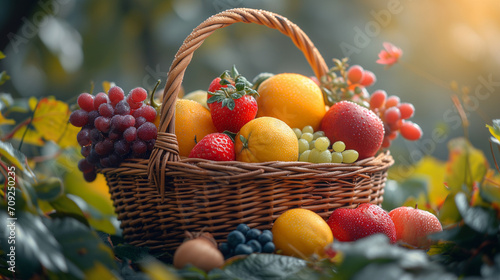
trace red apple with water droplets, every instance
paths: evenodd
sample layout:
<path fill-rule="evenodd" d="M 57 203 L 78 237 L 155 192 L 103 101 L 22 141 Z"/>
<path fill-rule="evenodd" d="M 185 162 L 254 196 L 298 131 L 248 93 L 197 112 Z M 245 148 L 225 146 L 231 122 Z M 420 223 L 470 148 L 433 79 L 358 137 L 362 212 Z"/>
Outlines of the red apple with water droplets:
<path fill-rule="evenodd" d="M 353 209 L 341 208 L 334 210 L 327 221 L 327 223 L 331 229 L 335 240 L 346 242 L 347 241 L 354 241 L 358 239 L 363 238 L 376 233 L 381 233 L 386 235 L 392 244 L 396 242 L 396 231 L 394 223 L 387 212 L 383 209 L 380 206 L 368 203 L 364 203 Z"/>
<path fill-rule="evenodd" d="M 359 160 L 374 156 L 381 146 L 384 138 L 384 125 L 380 118 L 372 111 L 367 108 L 350 101 L 341 101 L 334 104 L 326 113 L 322 120 L 321 129 L 329 139 L 332 144 L 338 141 L 344 142 L 346 146 L 345 150 L 354 149 L 359 153 Z"/>
<path fill-rule="evenodd" d="M 389 212 L 389 215 L 395 224 L 397 241 L 408 244 L 414 247 L 425 249 L 429 248 L 432 242 L 428 237 L 430 234 L 442 231 L 442 225 L 435 215 L 427 211 L 421 209 L 410 207 L 398 207 Z"/>

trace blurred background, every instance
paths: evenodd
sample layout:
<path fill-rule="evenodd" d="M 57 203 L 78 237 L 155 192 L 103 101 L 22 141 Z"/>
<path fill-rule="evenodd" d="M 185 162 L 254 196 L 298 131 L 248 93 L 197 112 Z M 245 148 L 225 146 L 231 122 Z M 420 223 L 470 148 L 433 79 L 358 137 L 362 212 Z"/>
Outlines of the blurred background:
<path fill-rule="evenodd" d="M 450 97 L 456 93 L 466 101 L 463 106 L 470 123 L 467 131 L 474 146 L 480 148 L 492 162 L 489 141 L 489 133 L 485 126 L 493 119 L 500 118 L 500 70 L 500 2 L 496 0 L 444 0 L 438 1 L 380 0 L 317 0 L 313 1 L 297 0 L 128 0 L 118 1 L 36 0 L 0 0 L 0 49 L 7 57 L 0 61 L 0 71 L 4 70 L 12 77 L 0 90 L 16 97 L 53 96 L 73 104 L 78 93 L 90 91 L 92 81 L 99 92 L 103 81 L 112 81 L 127 91 L 138 86 L 151 90 L 159 78 L 164 83 L 172 59 L 185 38 L 196 26 L 211 15 L 227 9 L 238 7 L 260 8 L 281 14 L 300 26 L 315 44 L 330 67 L 334 58 L 349 57 L 350 64 L 359 64 L 375 73 L 378 82 L 367 90 L 385 89 L 389 95 L 399 95 L 402 101 L 413 103 L 417 109 L 413 120 L 423 128 L 424 136 L 420 141 L 411 142 L 398 138 L 390 148 L 398 164 L 412 164 L 427 154 L 446 160 L 448 153 L 446 144 L 448 140 L 465 134 L 459 115 Z M 199 89 L 206 90 L 211 80 L 234 64 L 243 75 L 250 79 L 261 72 L 293 72 L 309 75 L 313 73 L 303 56 L 288 38 L 277 31 L 256 25 L 237 24 L 217 31 L 197 50 L 185 76 L 183 86 L 187 92 Z M 390 42 L 403 49 L 401 62 L 388 69 L 375 63 L 383 42 Z M 455 91 L 449 88 L 453 80 L 456 84 Z"/>

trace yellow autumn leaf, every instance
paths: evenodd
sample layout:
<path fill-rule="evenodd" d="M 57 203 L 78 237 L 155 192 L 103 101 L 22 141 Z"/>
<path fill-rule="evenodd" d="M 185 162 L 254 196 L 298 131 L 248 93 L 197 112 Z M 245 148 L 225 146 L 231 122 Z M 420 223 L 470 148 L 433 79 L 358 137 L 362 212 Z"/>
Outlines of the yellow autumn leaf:
<path fill-rule="evenodd" d="M 415 174 L 425 176 L 429 179 L 428 194 L 429 203 L 434 207 L 439 207 L 445 200 L 449 192 L 444 183 L 445 178 L 446 164 L 443 162 L 433 157 L 429 156 L 424 156 L 415 167 Z"/>
<path fill-rule="evenodd" d="M 104 81 L 102 84 L 103 89 L 105 93 L 108 93 L 110 88 L 114 86 L 116 86 L 116 84 L 114 82 Z"/>
<path fill-rule="evenodd" d="M 0 111 L 0 125 L 11 125 L 15 124 L 15 120 L 11 119 L 6 119 Z"/>
<path fill-rule="evenodd" d="M 500 131 L 497 130 L 499 129 L 495 129 L 495 127 L 488 125 L 485 126 L 489 129 L 489 131 L 493 137 L 495 137 L 499 142 L 500 140 Z"/>
<path fill-rule="evenodd" d="M 29 144 L 39 146 L 43 146 L 45 143 L 42 138 L 42 136 L 39 132 L 29 128 L 28 126 L 23 126 L 25 127 L 21 128 L 14 133 L 13 138 L 19 140 L 23 139 L 23 142 Z"/>
<path fill-rule="evenodd" d="M 35 145 L 44 145 L 45 141 L 52 141 L 58 144 L 63 148 L 72 147 L 78 147 L 76 136 L 80 128 L 76 128 L 68 123 L 71 112 L 67 104 L 52 97 L 43 98 L 38 101 L 35 97 L 31 97 L 28 102 L 30 108 L 34 113 L 32 120 L 29 124 L 17 131 L 14 135 L 14 139 L 25 139 L 22 141 Z"/>

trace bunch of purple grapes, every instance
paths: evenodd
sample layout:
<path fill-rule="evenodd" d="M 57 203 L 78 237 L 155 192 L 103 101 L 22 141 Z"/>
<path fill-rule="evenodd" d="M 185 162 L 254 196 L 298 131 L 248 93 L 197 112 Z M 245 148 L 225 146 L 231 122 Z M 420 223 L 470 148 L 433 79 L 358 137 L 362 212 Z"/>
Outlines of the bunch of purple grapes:
<path fill-rule="evenodd" d="M 148 95 L 146 90 L 140 87 L 132 89 L 126 97 L 121 87 L 115 86 L 109 89 L 108 94 L 101 92 L 94 96 L 88 93 L 83 93 L 78 96 L 77 102 L 80 109 L 73 111 L 70 117 L 70 124 L 82 128 L 77 135 L 77 140 L 81 147 L 81 153 L 84 158 L 79 161 L 78 168 L 83 174 L 86 181 L 90 182 L 94 181 L 97 175 L 97 169 L 103 168 L 116 167 L 126 158 L 148 158 L 155 144 L 157 133 L 157 128 L 154 123 L 157 114 L 156 109 L 144 102 Z"/>

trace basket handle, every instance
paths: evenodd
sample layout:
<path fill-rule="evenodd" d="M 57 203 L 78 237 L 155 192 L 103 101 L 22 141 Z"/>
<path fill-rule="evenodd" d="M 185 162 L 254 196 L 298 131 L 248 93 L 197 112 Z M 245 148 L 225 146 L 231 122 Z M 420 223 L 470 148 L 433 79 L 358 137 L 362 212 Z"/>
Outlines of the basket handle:
<path fill-rule="evenodd" d="M 246 8 L 236 8 L 221 12 L 208 18 L 192 31 L 190 35 L 185 39 L 174 58 L 169 70 L 163 94 L 163 101 L 161 109 L 161 114 L 157 140 L 148 165 L 149 178 L 153 180 L 163 197 L 164 191 L 166 166 L 169 161 L 179 161 L 177 138 L 175 136 L 175 103 L 180 90 L 185 71 L 193 56 L 194 51 L 200 47 L 206 38 L 216 30 L 238 22 L 260 24 L 279 31 L 291 38 L 294 43 L 303 53 L 315 74 L 318 79 L 327 74 L 328 68 L 323 58 L 319 52 L 306 34 L 296 25 L 283 16 L 264 10 L 258 10 Z"/>

